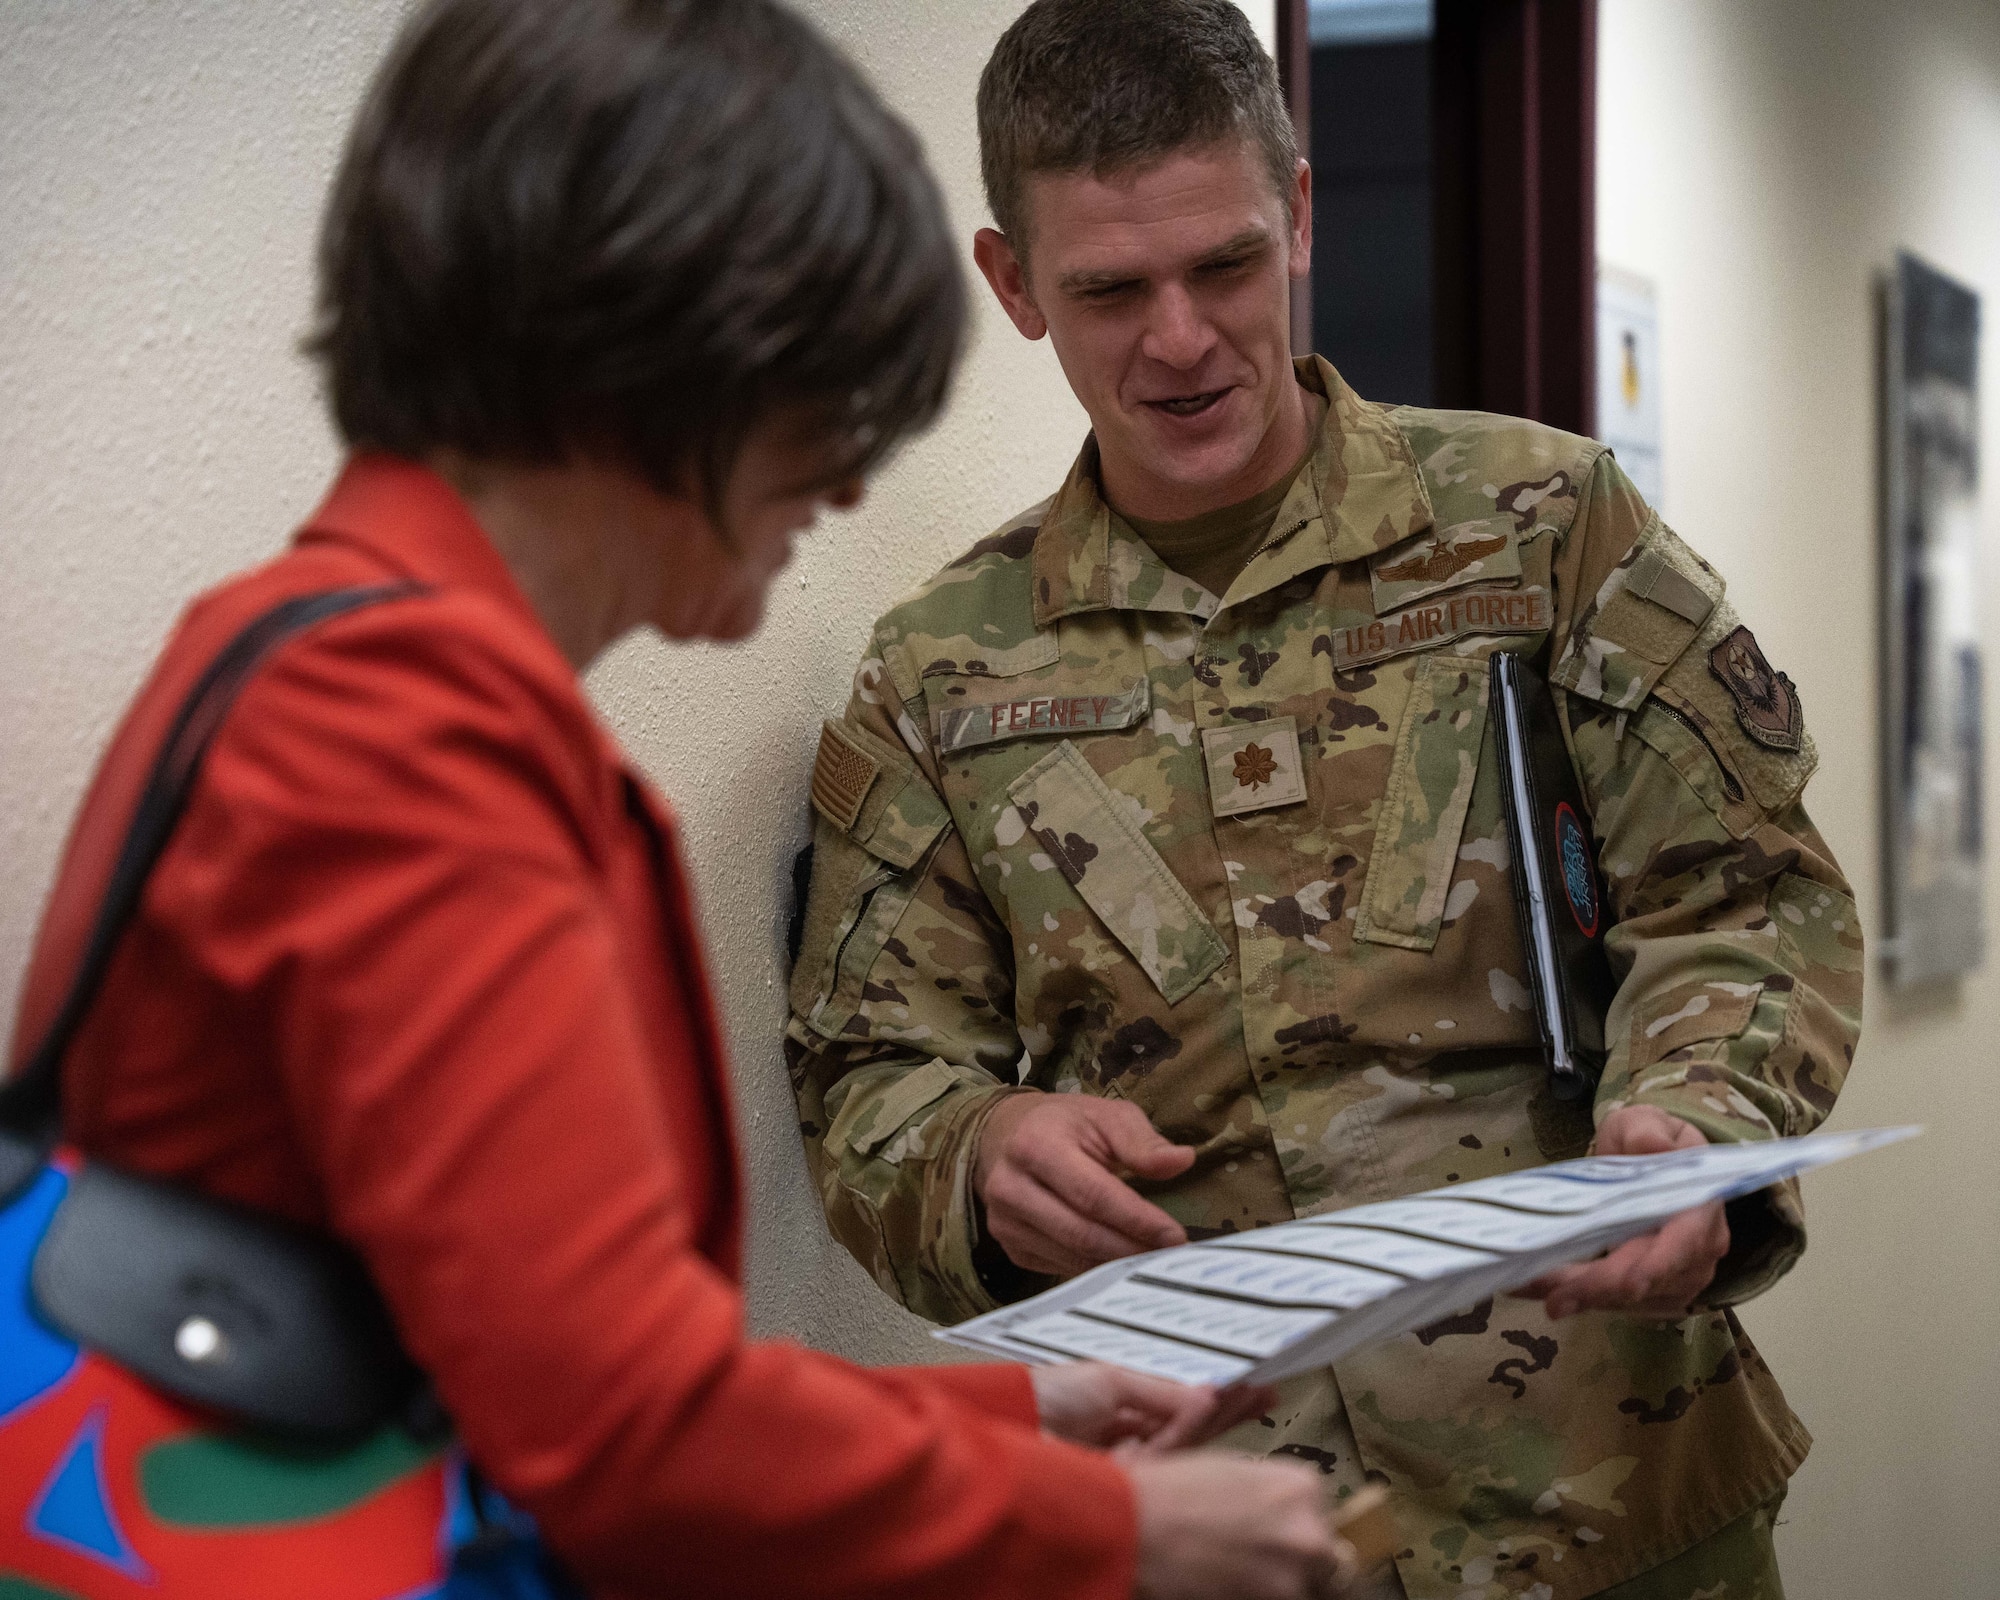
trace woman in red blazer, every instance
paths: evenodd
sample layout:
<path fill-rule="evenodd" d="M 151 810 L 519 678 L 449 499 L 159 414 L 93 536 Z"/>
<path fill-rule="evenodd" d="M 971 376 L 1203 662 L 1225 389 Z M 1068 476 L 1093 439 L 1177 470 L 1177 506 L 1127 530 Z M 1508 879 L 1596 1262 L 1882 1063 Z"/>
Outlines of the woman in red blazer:
<path fill-rule="evenodd" d="M 15 1060 L 49 1023 L 165 725 L 199 673 L 242 624 L 283 597 L 354 585 L 407 585 L 402 597 L 324 623 L 277 650 L 235 705 L 67 1064 L 65 1122 L 72 1141 L 103 1159 L 334 1231 L 359 1249 L 482 1472 L 526 1509 L 592 1592 L 624 1596 L 1301 1595 L 1324 1591 L 1337 1555 L 1306 1468 L 1164 1451 L 1228 1424 L 1242 1407 L 1103 1368 L 946 1367 L 871 1372 L 742 1331 L 739 1175 L 722 1050 L 671 817 L 590 713 L 577 676 L 614 638 L 645 625 L 678 639 L 738 639 L 757 625 L 767 587 L 819 507 L 857 501 L 864 473 L 940 407 L 962 334 L 963 294 L 937 196 L 908 133 L 815 33 L 768 0 L 440 0 L 410 22 L 358 119 L 326 219 L 317 350 L 350 460 L 287 552 L 193 605 L 116 736 L 80 814 L 49 905 L 18 1024 Z M 748 779 L 717 695 L 712 750 Z"/>

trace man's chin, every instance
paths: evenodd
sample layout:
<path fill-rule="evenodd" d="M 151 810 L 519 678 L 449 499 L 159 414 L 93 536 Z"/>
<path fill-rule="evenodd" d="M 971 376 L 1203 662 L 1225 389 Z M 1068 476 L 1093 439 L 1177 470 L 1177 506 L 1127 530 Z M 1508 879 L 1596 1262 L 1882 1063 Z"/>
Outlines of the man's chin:
<path fill-rule="evenodd" d="M 1178 490 L 1196 494 L 1225 487 L 1243 472 L 1262 442 L 1262 429 L 1256 426 L 1247 394 L 1233 389 L 1220 400 L 1199 413 L 1182 416 L 1146 404 L 1136 408 L 1126 431 L 1132 450 L 1132 462 L 1142 473 Z"/>

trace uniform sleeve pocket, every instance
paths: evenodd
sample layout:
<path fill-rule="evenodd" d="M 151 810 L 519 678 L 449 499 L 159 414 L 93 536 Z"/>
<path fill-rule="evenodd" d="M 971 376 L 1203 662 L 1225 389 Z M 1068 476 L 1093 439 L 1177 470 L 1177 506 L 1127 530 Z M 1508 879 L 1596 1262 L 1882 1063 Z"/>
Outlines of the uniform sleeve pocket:
<path fill-rule="evenodd" d="M 1071 741 L 1066 740 L 1010 784 L 1008 793 L 1040 849 L 1029 858 L 1032 869 L 1058 872 L 1141 967 L 1171 1005 L 1186 996 L 1227 960 L 1227 947 L 1213 925 L 1143 835 L 1128 801 L 1113 793 Z"/>
<path fill-rule="evenodd" d="M 826 1139 L 826 1149 L 837 1160 L 842 1152 L 850 1150 L 863 1157 L 872 1156 L 925 1109 L 961 1084 L 961 1076 L 942 1060 L 933 1059 L 909 1071 L 880 1093 L 850 1093 L 835 1117 Z"/>
<path fill-rule="evenodd" d="M 1634 1072 L 1662 1061 L 1676 1050 L 1701 1042 L 1737 1037 L 1748 1026 L 1765 985 L 1712 980 L 1684 982 L 1645 999 L 1635 1010 L 1631 1033 L 1631 1064 Z"/>
<path fill-rule="evenodd" d="M 951 823 L 949 809 L 914 764 L 887 743 L 848 723 L 827 723 L 814 771 L 815 863 L 798 963 L 793 973 L 790 999 L 795 1013 L 824 1038 L 839 1038 L 859 1007 L 865 982 L 921 880 L 920 867 Z"/>
<path fill-rule="evenodd" d="M 1484 661 L 1468 657 L 1432 656 L 1414 679 L 1401 724 L 1353 935 L 1358 940 L 1426 952 L 1436 945 L 1481 755 L 1487 722 L 1488 671 Z"/>
<path fill-rule="evenodd" d="M 1613 570 L 1574 627 L 1550 679 L 1551 683 L 1615 710 L 1636 711 L 1671 664 L 1685 655 L 1725 592 L 1722 579 L 1654 515 L 1635 543 L 1628 559 Z"/>

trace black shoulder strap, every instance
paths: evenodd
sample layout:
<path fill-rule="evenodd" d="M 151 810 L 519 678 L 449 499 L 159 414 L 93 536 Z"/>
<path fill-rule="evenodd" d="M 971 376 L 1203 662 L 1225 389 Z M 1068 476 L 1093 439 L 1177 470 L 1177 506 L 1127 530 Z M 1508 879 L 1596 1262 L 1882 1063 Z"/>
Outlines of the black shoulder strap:
<path fill-rule="evenodd" d="M 148 877 L 172 835 L 208 749 L 237 696 L 272 649 L 306 628 L 359 608 L 416 592 L 412 584 L 348 588 L 295 597 L 273 606 L 246 625 L 206 669 L 182 705 L 150 773 L 115 864 L 74 979 L 45 1036 L 17 1075 L 0 1086 L 0 1127 L 46 1146 L 56 1138 L 60 1114 L 62 1061 L 101 984 L 121 934 L 136 909 Z"/>

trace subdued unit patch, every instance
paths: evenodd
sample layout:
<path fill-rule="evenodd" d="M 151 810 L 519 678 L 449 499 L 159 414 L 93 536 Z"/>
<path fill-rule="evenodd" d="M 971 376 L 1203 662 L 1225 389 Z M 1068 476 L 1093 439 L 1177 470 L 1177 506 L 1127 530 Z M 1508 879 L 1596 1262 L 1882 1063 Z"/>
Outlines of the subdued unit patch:
<path fill-rule="evenodd" d="M 1803 735 L 1802 714 L 1796 690 L 1787 676 L 1771 667 L 1748 628 L 1740 626 L 1709 651 L 1709 670 L 1731 695 L 1743 730 L 1759 743 L 1773 749 L 1794 753 L 1800 749 Z"/>
<path fill-rule="evenodd" d="M 880 770 L 880 763 L 849 740 L 832 720 L 824 724 L 811 779 L 810 795 L 813 806 L 842 832 L 851 829 Z"/>

